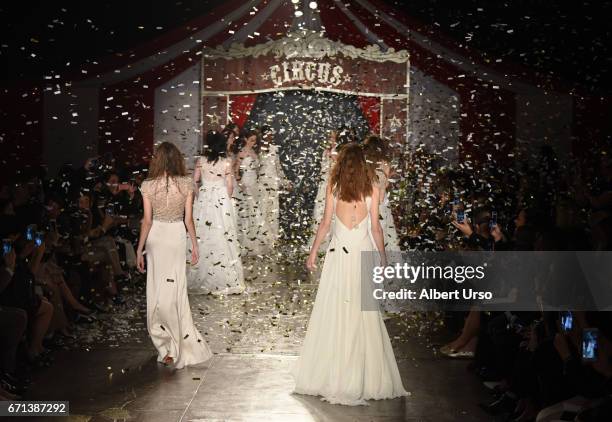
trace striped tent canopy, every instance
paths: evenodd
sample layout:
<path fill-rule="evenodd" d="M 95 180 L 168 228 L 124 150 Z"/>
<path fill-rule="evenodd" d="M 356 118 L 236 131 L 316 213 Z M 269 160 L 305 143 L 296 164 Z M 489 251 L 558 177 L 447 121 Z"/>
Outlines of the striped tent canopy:
<path fill-rule="evenodd" d="M 433 151 L 450 157 L 476 160 L 483 157 L 506 157 L 519 145 L 540 142 L 544 139 L 554 139 L 565 149 L 571 140 L 571 127 L 572 99 L 561 85 L 551 86 L 548 80 L 545 88 L 535 75 L 521 68 L 515 68 L 499 63 L 485 63 L 479 54 L 444 38 L 436 30 L 415 22 L 407 14 L 380 0 L 358 0 L 347 2 L 336 0 L 305 1 L 301 0 L 231 0 L 210 12 L 130 51 L 115 55 L 83 67 L 70 84 L 60 88 L 50 85 L 44 89 L 44 158 L 52 170 L 65 161 L 64 151 L 71 150 L 77 161 L 100 153 L 111 152 L 121 161 L 131 164 L 147 162 L 155 142 L 170 140 L 179 144 L 187 156 L 193 155 L 202 141 L 202 117 L 201 79 L 203 50 L 215 49 L 249 48 L 285 38 L 291 33 L 301 30 L 316 32 L 326 39 L 346 46 L 388 54 L 407 53 L 410 62 L 408 94 L 406 142 L 410 145 L 424 144 Z"/>

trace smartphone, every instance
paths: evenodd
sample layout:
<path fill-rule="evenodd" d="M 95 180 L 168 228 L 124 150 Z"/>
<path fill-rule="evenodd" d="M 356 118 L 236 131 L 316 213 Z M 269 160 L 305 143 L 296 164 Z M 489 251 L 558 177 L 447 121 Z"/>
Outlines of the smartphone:
<path fill-rule="evenodd" d="M 44 236 L 43 232 L 37 232 L 34 238 L 35 242 L 35 244 L 38 248 L 42 243 L 44 238 Z"/>
<path fill-rule="evenodd" d="M 456 214 L 457 218 L 457 222 L 459 223 L 463 223 L 465 218 L 465 211 L 463 210 L 457 210 Z"/>
<path fill-rule="evenodd" d="M 583 330 L 582 347 L 582 361 L 593 361 L 597 359 L 598 340 L 599 332 L 598 328 L 589 328 Z"/>
<path fill-rule="evenodd" d="M 452 213 L 452 205 L 449 201 L 444 208 L 444 211 L 445 215 L 451 215 Z"/>
<path fill-rule="evenodd" d="M 561 321 L 561 329 L 565 332 L 567 332 L 571 330 L 573 326 L 573 317 L 572 312 L 568 311 L 564 311 L 560 313 Z"/>
<path fill-rule="evenodd" d="M 2 243 L 3 247 L 3 256 L 4 256 L 10 253 L 12 249 L 12 243 L 10 239 L 3 239 Z"/>
<path fill-rule="evenodd" d="M 36 225 L 28 225 L 26 229 L 26 239 L 29 241 L 33 240 L 34 234 L 35 228 L 36 230 Z"/>
<path fill-rule="evenodd" d="M 497 213 L 496 211 L 492 211 L 491 214 L 491 218 L 489 222 L 489 227 L 490 229 L 497 225 Z"/>
<path fill-rule="evenodd" d="M 114 206 L 112 205 L 107 205 L 106 210 L 106 214 L 112 216 L 114 213 Z"/>

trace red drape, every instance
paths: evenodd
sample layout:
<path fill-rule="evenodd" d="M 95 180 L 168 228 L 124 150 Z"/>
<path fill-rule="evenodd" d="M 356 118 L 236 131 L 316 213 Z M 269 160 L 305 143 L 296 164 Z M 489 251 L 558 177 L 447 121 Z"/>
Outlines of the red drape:
<path fill-rule="evenodd" d="M 257 96 L 256 94 L 250 94 L 248 95 L 234 95 L 230 97 L 230 117 L 232 122 L 236 124 L 242 129 L 247 120 L 253 107 L 255 101 Z"/>
<path fill-rule="evenodd" d="M 366 119 L 367 119 L 371 132 L 378 134 L 380 131 L 380 98 L 374 97 L 359 96 L 358 98 L 360 107 L 363 114 Z"/>

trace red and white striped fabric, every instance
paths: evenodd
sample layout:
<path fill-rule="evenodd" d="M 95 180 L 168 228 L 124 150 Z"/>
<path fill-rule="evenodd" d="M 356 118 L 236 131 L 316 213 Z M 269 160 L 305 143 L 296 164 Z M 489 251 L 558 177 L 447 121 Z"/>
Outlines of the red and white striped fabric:
<path fill-rule="evenodd" d="M 183 139 L 185 144 L 195 146 L 187 154 L 195 153 L 198 136 L 199 81 L 197 77 L 202 47 L 230 46 L 233 42 L 250 46 L 285 37 L 292 30 L 303 28 L 319 31 L 328 39 L 361 48 L 376 44 L 382 49 L 406 50 L 410 53 L 411 88 L 423 95 L 421 86 L 434 87 L 437 94 L 457 98 L 458 106 L 442 118 L 457 125 L 456 133 L 463 141 L 464 156 L 475 156 L 470 145 L 477 145 L 481 154 L 506 155 L 514 146 L 516 137 L 543 137 L 544 127 L 524 129 L 516 129 L 517 117 L 528 104 L 532 104 L 534 96 L 544 95 L 532 80 L 522 80 L 508 76 L 516 72 L 484 66 L 477 53 L 460 49 L 430 29 L 413 21 L 410 17 L 381 0 L 317 0 L 315 9 L 310 8 L 310 1 L 272 0 L 230 0 L 206 15 L 193 20 L 147 44 L 121 55 L 98 61 L 99 65 L 84 70 L 87 78 L 82 84 L 98 86 L 97 105 L 83 105 L 90 110 L 98 110 L 97 127 L 87 128 L 88 133 L 97 132 L 100 152 L 111 151 L 131 163 L 147 161 L 154 141 Z M 568 104 L 571 114 L 571 98 L 565 96 L 554 100 L 554 114 L 559 116 L 552 125 L 561 127 Z M 422 110 L 422 115 L 431 114 L 432 109 Z M 416 127 L 410 130 L 416 135 L 421 131 Z M 438 136 L 431 131 L 424 138 Z M 484 144 L 492 145 L 488 151 Z"/>

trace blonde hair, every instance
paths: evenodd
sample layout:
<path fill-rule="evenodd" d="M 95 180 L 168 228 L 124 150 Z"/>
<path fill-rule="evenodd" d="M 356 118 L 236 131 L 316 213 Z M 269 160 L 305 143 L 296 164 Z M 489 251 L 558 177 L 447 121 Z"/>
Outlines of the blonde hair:
<path fill-rule="evenodd" d="M 165 175 L 167 177 L 186 176 L 186 170 L 183 155 L 173 143 L 167 142 L 163 142 L 156 147 L 150 163 L 147 178 L 148 180 L 159 178 Z"/>

